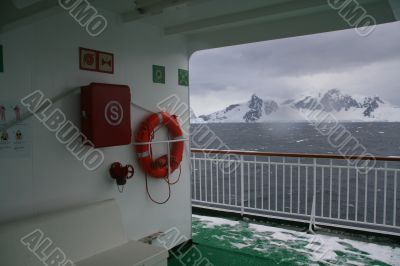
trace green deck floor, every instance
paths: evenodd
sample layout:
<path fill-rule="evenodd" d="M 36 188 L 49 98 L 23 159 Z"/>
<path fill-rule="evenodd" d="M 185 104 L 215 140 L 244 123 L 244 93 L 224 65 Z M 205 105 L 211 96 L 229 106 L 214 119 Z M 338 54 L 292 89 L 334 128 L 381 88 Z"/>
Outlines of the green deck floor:
<path fill-rule="evenodd" d="M 227 250 L 205 245 L 195 245 L 202 254 L 215 266 L 220 265 L 229 265 L 236 266 L 253 265 L 257 266 L 266 265 L 274 265 L 274 262 L 268 259 L 263 258 L 259 257 L 254 257 L 250 255 L 244 253 Z M 180 259 L 171 256 L 168 265 L 171 266 L 182 266 L 195 265 L 195 263 L 185 263 L 186 259 Z M 203 262 L 202 266 L 211 266 Z M 190 254 L 185 256 L 191 256 Z"/>
<path fill-rule="evenodd" d="M 194 245 L 181 253 L 171 254 L 169 261 L 170 266 L 213 266 L 282 265 L 400 265 L 400 247 L 392 244 L 385 245 L 346 239 L 337 236 L 317 235 L 310 235 L 294 230 L 290 230 L 252 223 L 200 216 L 193 216 L 193 239 Z"/>

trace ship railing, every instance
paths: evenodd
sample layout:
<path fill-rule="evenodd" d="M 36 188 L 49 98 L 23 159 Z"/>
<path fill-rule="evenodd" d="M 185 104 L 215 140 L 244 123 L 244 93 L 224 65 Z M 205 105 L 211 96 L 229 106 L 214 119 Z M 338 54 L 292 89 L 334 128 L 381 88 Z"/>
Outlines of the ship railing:
<path fill-rule="evenodd" d="M 342 228 L 400 236 L 400 192 L 399 185 L 400 157 L 379 157 L 345 156 L 326 154 L 307 154 L 209 150 L 193 149 L 191 155 L 191 175 L 192 203 L 194 207 L 204 208 L 238 213 L 242 215 L 247 215 L 310 223 L 310 227 L 316 225 Z"/>

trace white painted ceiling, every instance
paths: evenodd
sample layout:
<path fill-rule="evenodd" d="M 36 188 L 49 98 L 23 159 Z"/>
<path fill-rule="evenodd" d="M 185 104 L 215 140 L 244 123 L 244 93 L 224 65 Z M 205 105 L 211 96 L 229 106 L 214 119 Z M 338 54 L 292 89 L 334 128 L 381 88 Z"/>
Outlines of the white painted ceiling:
<path fill-rule="evenodd" d="M 95 7 L 111 11 L 121 15 L 122 20 L 126 23 L 139 20 L 143 23 L 147 23 L 161 28 L 166 35 L 183 34 L 192 44 L 192 51 L 209 48 L 255 41 L 286 37 L 342 29 L 349 27 L 336 11 L 329 7 L 327 0 L 89 0 Z M 0 33 L 7 25 L 14 24 L 20 20 L 49 10 L 62 11 L 57 0 L 0 0 Z M 385 23 L 396 20 L 399 16 L 394 12 L 399 10 L 399 0 L 356 0 L 375 17 L 378 23 Z"/>
<path fill-rule="evenodd" d="M 224 15 L 241 11 L 291 1 L 289 0 L 136 0 L 89 0 L 95 7 L 115 12 L 120 14 L 128 20 L 134 20 L 141 19 L 148 23 L 158 26 L 162 26 L 166 27 L 187 22 L 188 21 L 203 19 L 209 17 Z M 0 0 L 0 27 L 46 10 L 52 8 L 57 7 L 59 1 L 55 0 Z M 135 8 L 139 6 L 149 7 L 145 14 L 141 15 Z M 160 10 L 156 6 L 164 7 Z M 136 2 L 140 3 L 137 6 Z"/>

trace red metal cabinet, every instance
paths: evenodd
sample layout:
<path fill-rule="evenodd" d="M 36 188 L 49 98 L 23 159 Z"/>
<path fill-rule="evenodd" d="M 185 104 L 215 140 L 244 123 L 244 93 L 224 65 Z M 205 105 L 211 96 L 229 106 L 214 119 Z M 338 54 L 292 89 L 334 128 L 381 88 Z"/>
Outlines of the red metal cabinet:
<path fill-rule="evenodd" d="M 90 85 L 81 88 L 81 129 L 83 134 L 93 143 L 94 147 L 108 147 L 113 146 L 126 145 L 131 143 L 131 136 L 132 132 L 131 127 L 131 121 L 130 108 L 131 98 L 130 87 L 123 85 L 115 85 L 109 84 L 91 83 Z"/>

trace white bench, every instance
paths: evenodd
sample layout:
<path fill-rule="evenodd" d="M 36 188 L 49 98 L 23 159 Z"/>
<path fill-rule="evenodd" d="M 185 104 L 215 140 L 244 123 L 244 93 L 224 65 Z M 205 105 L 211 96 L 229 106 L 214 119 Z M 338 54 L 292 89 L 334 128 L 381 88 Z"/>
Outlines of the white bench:
<path fill-rule="evenodd" d="M 119 208 L 114 199 L 83 207 L 60 211 L 25 219 L 11 223 L 0 225 L 0 266 L 38 266 L 42 265 L 83 266 L 167 266 L 168 250 L 135 241 L 129 241 L 123 227 Z M 64 254 L 66 259 L 62 262 Z"/>

